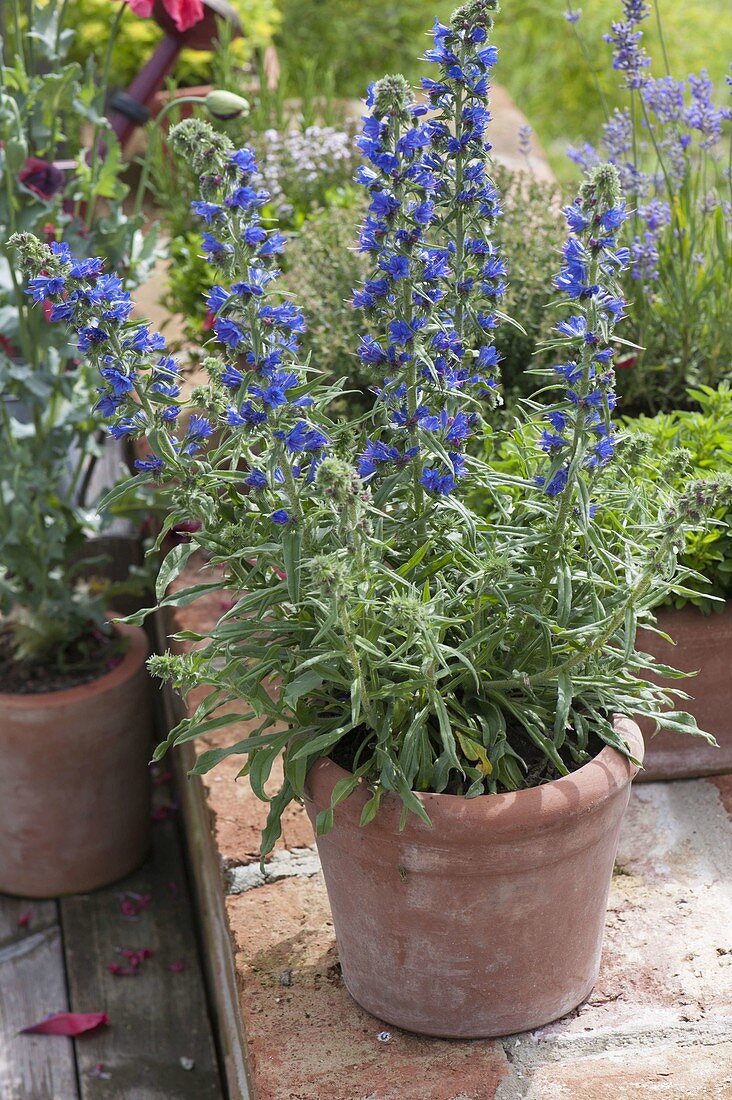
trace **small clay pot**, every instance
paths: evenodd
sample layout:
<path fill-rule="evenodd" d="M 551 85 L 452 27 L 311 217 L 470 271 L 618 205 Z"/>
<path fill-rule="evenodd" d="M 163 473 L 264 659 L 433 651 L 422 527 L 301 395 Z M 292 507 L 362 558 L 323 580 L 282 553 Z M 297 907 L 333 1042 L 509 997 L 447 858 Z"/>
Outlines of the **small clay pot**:
<path fill-rule="evenodd" d="M 334 921 L 344 981 L 353 998 L 376 1018 L 409 1031 L 448 1038 L 496 1037 L 535 1028 L 568 1013 L 588 996 L 597 978 L 608 894 L 621 821 L 637 768 L 622 754 L 606 746 L 595 759 L 568 776 L 532 789 L 468 799 L 444 794 L 417 794 L 432 822 L 431 829 L 411 814 L 403 831 L 399 831 L 401 803 L 395 795 L 386 796 L 374 821 L 361 828 L 358 820 L 369 793 L 364 783 L 335 810 L 334 827 L 317 841 Z M 328 805 L 335 783 L 348 773 L 328 759 L 321 759 L 308 773 L 306 807 L 311 820 Z M 644 743 L 636 723 L 619 717 L 614 725 L 640 760 Z"/>
<path fill-rule="evenodd" d="M 654 655 L 658 661 L 686 672 L 697 672 L 696 676 L 683 680 L 658 679 L 664 687 L 678 687 L 693 698 L 675 702 L 674 708 L 692 713 L 700 728 L 715 736 L 719 747 L 712 746 L 702 738 L 662 730 L 653 736 L 653 723 L 643 721 L 639 723 L 646 741 L 646 757 L 638 781 L 692 778 L 732 772 L 732 680 L 729 673 L 732 660 L 732 603 L 727 603 L 721 612 L 705 615 L 696 607 L 688 605 L 681 609 L 661 608 L 656 613 L 659 628 L 673 638 L 675 646 L 647 631 L 638 631 L 638 648 Z"/>
<path fill-rule="evenodd" d="M 29 897 L 50 897 L 87 891 L 122 878 L 142 862 L 148 850 L 150 826 L 150 781 L 148 765 L 152 742 L 152 713 L 149 681 L 145 665 L 148 648 L 147 637 L 140 628 L 120 624 L 118 628 L 130 645 L 118 667 L 92 682 L 65 690 L 32 695 L 0 694 L 0 892 Z"/>

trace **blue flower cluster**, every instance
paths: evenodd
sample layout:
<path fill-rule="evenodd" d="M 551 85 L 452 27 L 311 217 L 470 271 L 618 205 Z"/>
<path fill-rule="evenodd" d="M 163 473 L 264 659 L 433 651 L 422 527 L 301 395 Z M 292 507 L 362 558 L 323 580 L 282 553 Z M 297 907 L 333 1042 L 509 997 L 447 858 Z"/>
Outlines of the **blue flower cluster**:
<path fill-rule="evenodd" d="M 50 322 L 62 322 L 76 333 L 78 347 L 98 368 L 102 384 L 99 388 L 98 410 L 110 423 L 109 432 L 115 438 L 145 434 L 158 421 L 171 425 L 178 417 L 180 405 L 179 365 L 168 353 L 164 339 L 160 333 L 151 333 L 148 326 L 129 320 L 134 306 L 119 277 L 104 273 L 104 261 L 100 258 L 76 259 L 65 243 L 45 247 L 41 274 L 29 280 L 26 292 L 37 303 L 45 303 Z M 183 454 L 193 454 L 205 436 L 200 426 L 193 425 L 176 444 Z M 141 470 L 162 470 L 162 458 L 151 456 L 138 462 Z M 137 399 L 142 382 L 149 396 L 143 407 Z"/>
<path fill-rule="evenodd" d="M 367 480 L 411 465 L 424 489 L 438 495 L 450 494 L 467 469 L 463 452 L 483 399 L 495 400 L 495 375 L 499 358 L 491 337 L 497 322 L 495 306 L 506 288 L 506 268 L 485 231 L 500 214 L 499 199 L 486 167 L 490 148 L 484 133 L 491 116 L 486 106 L 490 71 L 497 61 L 497 50 L 487 41 L 496 2 L 477 0 L 455 12 L 448 27 L 436 21 L 426 60 L 440 68 L 436 78 L 423 78 L 422 86 L 429 105 L 417 103 L 402 77 L 387 77 L 370 88 L 359 146 L 367 161 L 355 179 L 369 191 L 370 205 L 360 236 L 360 250 L 373 258 L 372 276 L 354 292 L 353 305 L 365 311 L 382 336 L 364 336 L 358 351 L 361 361 L 384 379 L 377 389 L 377 409 L 385 422 L 378 438 L 368 439 L 358 468 Z"/>
<path fill-rule="evenodd" d="M 630 262 L 630 250 L 617 244 L 617 232 L 628 216 L 621 194 L 617 169 L 607 164 L 593 170 L 575 202 L 564 210 L 570 233 L 562 251 L 564 263 L 553 283 L 569 302 L 573 310 L 571 315 L 557 324 L 554 346 L 568 351 L 567 359 L 553 368 L 556 379 L 563 390 L 563 398 L 545 413 L 546 428 L 542 431 L 540 445 L 549 462 L 549 472 L 537 478 L 537 484 L 551 497 L 565 492 L 572 471 L 582 465 L 592 470 L 606 465 L 614 455 L 615 441 L 612 413 L 616 405 L 612 343 L 614 326 L 624 317 L 625 302 L 618 292 L 617 278 Z"/>
<path fill-rule="evenodd" d="M 258 167 L 251 149 L 219 151 L 219 164 L 201 176 L 202 199 L 191 204 L 208 228 L 202 242 L 208 261 L 220 269 L 229 287 L 216 283 L 208 293 L 207 304 L 214 316 L 213 330 L 227 360 L 211 358 L 206 361 L 220 399 L 220 413 L 212 419 L 195 411 L 188 419 L 184 431 L 172 435 L 182 405 L 179 364 L 169 354 L 163 336 L 129 319 L 133 306 L 118 277 L 104 273 L 102 259 L 76 260 L 65 245 L 54 245 L 44 253 L 41 273 L 29 281 L 27 293 L 37 302 L 49 303 L 51 321 L 61 321 L 76 332 L 79 350 L 97 365 L 102 382 L 98 405 L 113 437 L 145 436 L 158 441 L 160 450 L 136 461 L 139 472 L 160 474 L 169 462 L 180 463 L 195 456 L 220 425 L 245 434 L 246 444 L 261 454 L 268 446 L 278 455 L 267 474 L 253 467 L 245 480 L 249 492 L 269 490 L 268 500 L 290 505 L 273 509 L 271 520 L 281 526 L 292 521 L 298 506 L 290 499 L 295 478 L 311 482 L 328 442 L 327 434 L 309 416 L 312 399 L 297 361 L 298 335 L 304 331 L 304 318 L 292 302 L 268 299 L 270 285 L 279 275 L 277 257 L 285 245 L 282 233 L 263 229 L 258 210 L 268 199 L 267 192 L 252 186 Z"/>

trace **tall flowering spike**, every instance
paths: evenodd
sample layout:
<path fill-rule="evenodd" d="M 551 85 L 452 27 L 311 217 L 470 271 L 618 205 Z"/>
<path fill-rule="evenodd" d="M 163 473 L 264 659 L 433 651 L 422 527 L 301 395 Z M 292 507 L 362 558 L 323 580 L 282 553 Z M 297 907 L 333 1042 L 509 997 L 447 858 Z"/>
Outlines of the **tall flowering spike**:
<path fill-rule="evenodd" d="M 212 386 L 199 389 L 200 402 L 183 429 L 173 434 L 180 404 L 179 366 L 167 351 L 163 338 L 143 323 L 128 320 L 132 305 L 115 276 L 103 274 L 101 260 L 76 261 L 64 246 L 52 246 L 39 256 L 37 244 L 23 246 L 32 278 L 27 292 L 37 300 L 50 302 L 50 319 L 64 321 L 77 335 L 80 350 L 98 366 L 101 378 L 100 405 L 114 436 L 147 436 L 153 451 L 137 463 L 141 474 L 162 474 L 166 468 L 183 469 L 224 431 L 234 436 L 239 455 L 250 467 L 242 478 L 254 511 L 268 516 L 280 528 L 298 523 L 301 495 L 311 484 L 328 441 L 298 360 L 298 334 L 304 330 L 303 316 L 291 301 L 270 299 L 269 288 L 279 275 L 277 257 L 285 245 L 281 233 L 262 228 L 259 211 L 269 194 L 253 185 L 258 166 L 250 148 L 236 150 L 230 141 L 199 120 L 186 120 L 176 127 L 170 137 L 177 152 L 186 157 L 200 176 L 200 199 L 192 203 L 193 211 L 206 225 L 202 245 L 209 261 L 220 270 L 221 280 L 208 292 L 207 303 L 214 316 L 213 331 L 224 353 L 205 360 Z"/>
<path fill-rule="evenodd" d="M 617 277 L 629 263 L 629 249 L 617 245 L 617 233 L 627 216 L 620 188 L 618 172 L 612 164 L 594 167 L 580 188 L 578 198 L 564 211 L 570 232 L 563 249 L 564 263 L 553 284 L 566 297 L 572 315 L 556 324 L 558 337 L 551 346 L 567 349 L 567 359 L 553 369 L 564 394 L 546 413 L 540 445 L 547 458 L 547 471 L 536 482 L 549 496 L 563 495 L 582 468 L 593 471 L 607 464 L 614 453 L 615 439 L 612 415 L 615 404 L 612 338 L 615 325 L 624 315 L 625 303 L 617 288 Z"/>
<path fill-rule="evenodd" d="M 651 61 L 642 44 L 643 32 L 638 29 L 643 20 L 648 17 L 650 10 L 645 0 L 622 0 L 624 19 L 611 24 L 611 31 L 604 36 L 605 41 L 613 45 L 613 68 L 624 74 L 627 87 L 631 89 L 640 89 L 646 78 L 645 72 Z"/>
<path fill-rule="evenodd" d="M 362 361 L 386 377 L 376 406 L 386 422 L 377 439 L 369 439 L 359 466 L 364 478 L 387 474 L 400 465 L 411 464 L 414 474 L 414 505 L 419 512 L 422 488 L 436 495 L 451 494 L 467 467 L 463 453 L 484 399 L 495 400 L 495 372 L 499 360 L 491 336 L 497 320 L 493 308 L 505 289 L 505 267 L 485 232 L 500 211 L 497 193 L 486 172 L 490 145 L 486 142 L 488 74 L 498 55 L 486 41 L 496 2 L 479 0 L 455 11 L 448 28 L 437 22 L 433 28 L 434 46 L 425 57 L 440 68 L 438 78 L 422 81 L 432 111 L 415 99 L 403 76 L 386 77 L 370 88 L 360 147 L 370 164 L 358 172 L 357 179 L 370 193 L 371 201 L 360 239 L 360 249 L 373 257 L 374 271 L 354 296 L 354 306 L 364 309 L 382 335 L 365 337 L 358 351 Z"/>

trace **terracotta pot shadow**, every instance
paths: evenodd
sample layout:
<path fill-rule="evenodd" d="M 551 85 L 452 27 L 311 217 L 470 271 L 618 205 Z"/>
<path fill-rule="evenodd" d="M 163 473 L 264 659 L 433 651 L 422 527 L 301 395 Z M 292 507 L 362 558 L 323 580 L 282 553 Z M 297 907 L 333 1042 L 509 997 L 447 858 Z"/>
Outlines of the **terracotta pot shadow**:
<path fill-rule="evenodd" d="M 358 818 L 370 794 L 363 784 L 335 812 L 335 828 L 317 840 L 335 926 L 344 983 L 355 1000 L 374 1016 L 406 1030 L 446 1038 L 496 1037 L 536 1028 L 569 1012 L 588 996 L 597 979 L 608 894 L 621 821 L 637 769 L 625 756 L 607 746 L 596 758 L 571 775 L 533 789 L 468 799 L 448 795 L 418 794 L 432 822 L 431 829 L 412 816 L 399 833 L 400 800 L 387 796 L 375 821 L 362 828 Z M 330 760 L 320 760 L 308 774 L 306 807 L 311 820 L 328 804 L 334 786 L 346 773 Z M 637 725 L 625 717 L 614 722 L 638 759 L 642 759 L 643 743 Z"/>

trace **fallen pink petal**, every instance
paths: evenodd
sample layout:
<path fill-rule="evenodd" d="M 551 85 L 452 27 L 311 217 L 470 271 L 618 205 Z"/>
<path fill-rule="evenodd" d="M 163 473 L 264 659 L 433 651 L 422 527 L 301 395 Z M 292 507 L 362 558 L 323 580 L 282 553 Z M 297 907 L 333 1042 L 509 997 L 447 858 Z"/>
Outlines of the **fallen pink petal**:
<path fill-rule="evenodd" d="M 77 1013 L 62 1012 L 56 1013 L 33 1025 L 22 1029 L 21 1034 L 42 1034 L 68 1036 L 75 1036 L 89 1032 L 109 1024 L 109 1019 L 107 1014 L 103 1012 L 91 1013 Z"/>
<path fill-rule="evenodd" d="M 111 1079 L 111 1073 L 105 1069 L 104 1063 L 98 1063 L 86 1074 L 89 1078 L 105 1080 Z"/>
<path fill-rule="evenodd" d="M 167 820 L 174 815 L 178 808 L 176 803 L 163 803 L 154 807 L 151 815 L 153 822 L 162 822 Z"/>
<path fill-rule="evenodd" d="M 132 919 L 136 918 L 140 915 L 141 911 L 147 908 L 152 900 L 151 895 L 128 892 L 120 896 L 120 911 L 123 916 Z"/>
<path fill-rule="evenodd" d="M 183 960 L 175 960 L 168 965 L 168 971 L 175 973 L 179 973 L 185 970 L 185 964 Z"/>

